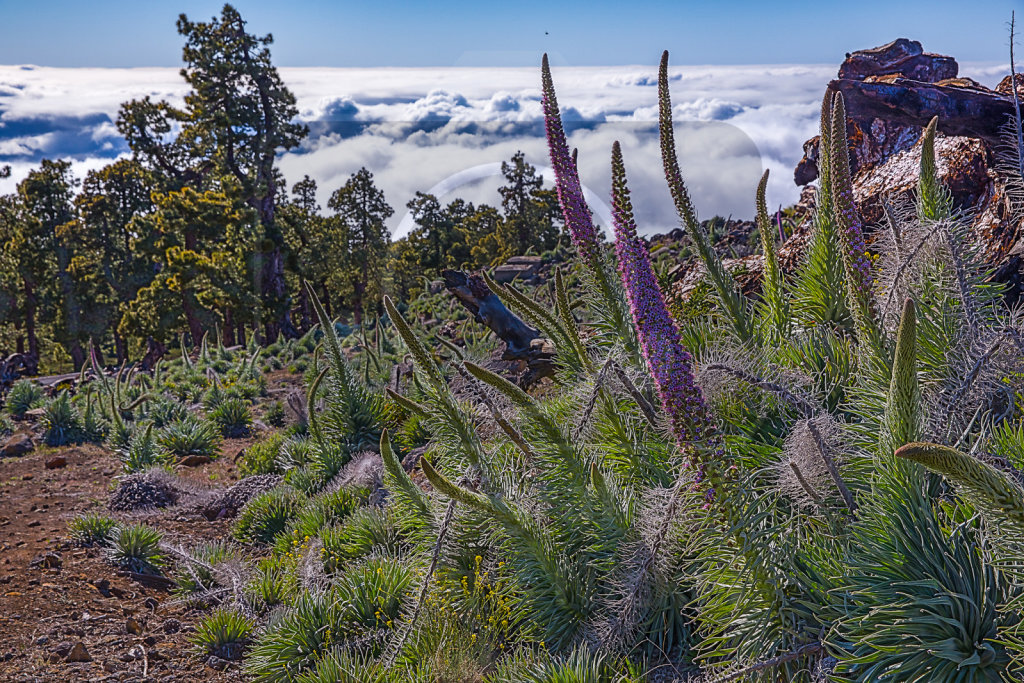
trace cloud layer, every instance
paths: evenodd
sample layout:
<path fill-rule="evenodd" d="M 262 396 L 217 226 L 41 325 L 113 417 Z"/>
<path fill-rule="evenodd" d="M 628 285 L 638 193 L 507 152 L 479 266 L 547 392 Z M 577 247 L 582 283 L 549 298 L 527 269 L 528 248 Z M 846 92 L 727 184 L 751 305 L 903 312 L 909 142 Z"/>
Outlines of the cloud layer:
<path fill-rule="evenodd" d="M 545 170 L 547 161 L 540 107 L 539 68 L 281 68 L 282 77 L 297 97 L 300 117 L 312 131 L 302 146 L 281 156 L 280 166 L 291 184 L 308 174 L 320 183 L 321 203 L 363 165 L 372 171 L 396 212 L 390 227 L 399 236 L 411 225 L 403 205 L 419 190 L 496 204 L 501 162 L 522 149 L 528 161 Z M 701 215 L 752 216 L 754 190 L 764 168 L 772 169 L 767 198 L 770 206 L 793 203 L 799 194 L 791 173 L 801 154 L 801 143 L 816 132 L 821 94 L 836 67 L 812 65 L 677 67 L 671 73 L 677 142 L 684 174 Z M 180 104 L 188 89 L 175 68 L 67 69 L 0 65 L 0 162 L 12 165 L 12 178 L 0 181 L 0 192 L 8 192 L 41 158 L 70 158 L 78 176 L 128 152 L 113 123 L 121 102 L 146 96 Z M 660 233 L 677 225 L 670 198 L 661 175 L 656 125 L 656 73 L 654 67 L 558 67 L 554 77 L 571 144 L 578 148 L 581 174 L 599 221 L 607 227 L 606 203 L 610 188 L 610 148 L 614 139 L 622 143 L 641 230 Z M 1006 67 L 970 64 L 961 70 L 989 86 L 998 81 Z"/>

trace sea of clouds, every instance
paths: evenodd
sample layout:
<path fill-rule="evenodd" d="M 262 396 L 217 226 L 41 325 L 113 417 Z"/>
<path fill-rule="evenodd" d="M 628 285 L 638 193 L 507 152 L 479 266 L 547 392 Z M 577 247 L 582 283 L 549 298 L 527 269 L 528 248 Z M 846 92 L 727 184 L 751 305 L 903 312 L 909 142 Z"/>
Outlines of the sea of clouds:
<path fill-rule="evenodd" d="M 311 128 L 302 146 L 280 155 L 279 164 L 290 185 L 308 174 L 319 182 L 321 204 L 361 166 L 370 169 L 396 211 L 388 227 L 399 237 L 413 225 L 404 205 L 418 191 L 431 192 L 446 200 L 461 197 L 476 202 L 499 203 L 500 165 L 519 150 L 551 180 L 541 114 L 539 68 L 513 67 L 387 68 L 280 68 L 282 78 L 296 96 L 301 119 Z M 801 144 L 816 133 L 821 96 L 837 68 L 833 65 L 763 65 L 755 66 L 680 66 L 670 72 L 680 163 L 700 216 L 752 217 L 754 190 L 764 169 L 769 169 L 768 206 L 791 205 L 800 195 L 791 173 L 802 154 Z M 0 164 L 12 166 L 12 178 L 0 181 L 0 193 L 7 192 L 43 158 L 68 158 L 79 177 L 129 152 L 114 124 L 121 102 L 146 96 L 180 105 L 188 89 L 176 68 L 98 69 L 0 66 Z M 657 132 L 656 67 L 619 66 L 615 67 L 555 67 L 553 73 L 571 146 L 579 148 L 579 170 L 598 223 L 609 226 L 610 148 L 615 139 L 622 144 L 640 229 L 646 233 L 664 232 L 678 225 L 662 175 Z M 961 73 L 992 87 L 1009 70 L 1005 65 L 967 64 Z"/>

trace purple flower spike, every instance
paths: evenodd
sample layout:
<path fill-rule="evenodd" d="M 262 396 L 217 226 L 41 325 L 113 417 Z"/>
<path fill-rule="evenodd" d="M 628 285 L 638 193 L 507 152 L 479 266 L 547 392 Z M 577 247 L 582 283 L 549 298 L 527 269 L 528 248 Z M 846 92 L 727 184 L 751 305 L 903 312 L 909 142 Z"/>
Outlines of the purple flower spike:
<path fill-rule="evenodd" d="M 598 247 L 600 240 L 595 229 L 589 209 L 585 201 L 575 161 L 568 147 L 557 102 L 547 56 L 545 53 L 542 62 L 542 103 L 550 159 L 556 178 L 557 191 L 565 222 L 577 251 L 589 261 L 593 261 L 599 253 Z"/>
<path fill-rule="evenodd" d="M 670 315 L 653 269 L 646 244 L 638 237 L 620 147 L 616 141 L 612 154 L 612 186 L 613 220 L 616 239 L 615 246 L 619 269 L 643 354 L 651 372 L 665 412 L 669 418 L 673 434 L 681 447 L 691 452 L 691 462 L 698 468 L 697 481 L 704 481 L 704 462 L 698 457 L 700 450 L 691 447 L 704 442 L 718 457 L 723 456 L 719 436 L 709 409 L 694 375 L 692 357 L 682 344 L 679 332 Z"/>

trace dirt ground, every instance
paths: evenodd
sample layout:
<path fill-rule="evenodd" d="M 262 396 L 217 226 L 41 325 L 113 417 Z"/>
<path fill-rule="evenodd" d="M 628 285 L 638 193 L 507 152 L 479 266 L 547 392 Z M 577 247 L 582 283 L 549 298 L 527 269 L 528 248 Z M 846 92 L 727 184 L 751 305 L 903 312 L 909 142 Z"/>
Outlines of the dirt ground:
<path fill-rule="evenodd" d="M 106 512 L 107 499 L 120 466 L 114 455 L 101 447 L 88 445 L 55 449 L 40 447 L 25 456 L 0 460 L 0 681 L 242 681 L 237 664 L 231 663 L 224 671 L 212 669 L 193 649 L 188 639 L 202 613 L 179 602 L 166 585 L 147 585 L 123 576 L 104 560 L 99 549 L 73 547 L 67 540 L 67 521 L 87 511 Z M 135 517 L 163 530 L 165 540 L 191 545 L 205 538 L 225 537 L 229 530 L 230 520 L 208 521 L 205 517 L 172 508 Z M 250 441 L 226 440 L 219 460 L 178 473 L 208 486 L 229 485 L 237 479 L 233 458 Z M 58 455 L 66 460 L 65 466 L 49 469 L 46 464 Z"/>

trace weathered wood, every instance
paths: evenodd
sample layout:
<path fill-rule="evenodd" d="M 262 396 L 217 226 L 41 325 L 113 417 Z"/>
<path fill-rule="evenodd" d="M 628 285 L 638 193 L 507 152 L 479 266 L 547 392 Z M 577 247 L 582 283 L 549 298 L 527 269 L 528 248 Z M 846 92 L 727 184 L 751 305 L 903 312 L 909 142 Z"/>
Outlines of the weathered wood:
<path fill-rule="evenodd" d="M 926 126 L 934 116 L 938 116 L 938 130 L 949 135 L 979 138 L 993 145 L 999 145 L 1003 129 L 1013 112 L 1013 104 L 1010 98 L 994 92 L 927 83 L 900 77 L 894 77 L 879 81 L 865 81 L 849 79 L 834 79 L 829 84 L 829 89 L 843 93 L 849 115 L 861 118 L 874 117 L 906 125 Z"/>
<path fill-rule="evenodd" d="M 443 270 L 442 275 L 446 287 L 458 300 L 463 306 L 473 314 L 476 321 L 485 325 L 507 344 L 506 356 L 510 359 L 528 359 L 531 352 L 531 343 L 540 337 L 539 332 L 528 325 L 505 306 L 495 293 L 491 291 L 482 278 L 475 274 L 469 275 L 459 270 Z"/>
<path fill-rule="evenodd" d="M 456 270 L 443 270 L 442 275 L 446 287 L 466 309 L 472 313 L 476 321 L 485 325 L 505 342 L 506 348 L 501 359 L 524 361 L 529 371 L 520 381 L 525 384 L 530 384 L 540 378 L 552 374 L 554 369 L 553 360 L 555 352 L 552 344 L 505 306 L 495 293 L 491 291 L 481 276 Z"/>

